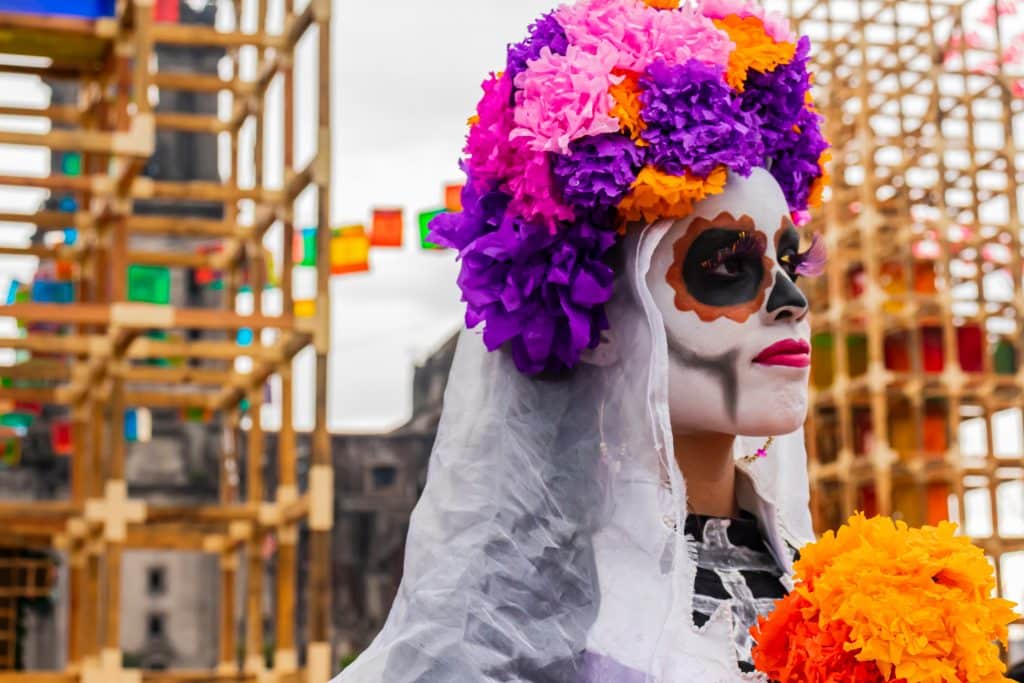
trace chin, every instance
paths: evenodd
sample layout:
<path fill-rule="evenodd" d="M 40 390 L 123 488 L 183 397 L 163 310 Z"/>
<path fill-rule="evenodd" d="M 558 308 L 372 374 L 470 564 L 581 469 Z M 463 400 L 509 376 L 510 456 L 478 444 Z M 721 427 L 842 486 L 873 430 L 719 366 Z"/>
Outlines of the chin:
<path fill-rule="evenodd" d="M 793 433 L 803 426 L 806 420 L 808 405 L 807 387 L 805 383 L 800 385 L 768 392 L 758 391 L 743 394 L 741 398 L 741 409 L 737 416 L 736 433 L 746 436 L 763 437 L 778 436 Z"/>

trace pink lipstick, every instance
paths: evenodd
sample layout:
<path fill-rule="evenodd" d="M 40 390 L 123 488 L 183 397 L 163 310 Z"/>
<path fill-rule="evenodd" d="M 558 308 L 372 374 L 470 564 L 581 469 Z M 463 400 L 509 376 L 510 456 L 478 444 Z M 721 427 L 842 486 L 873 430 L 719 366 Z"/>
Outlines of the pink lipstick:
<path fill-rule="evenodd" d="M 807 341 L 792 339 L 778 342 L 762 350 L 753 362 L 759 364 L 770 366 L 779 366 L 801 368 L 807 368 L 810 364 L 810 346 Z"/>

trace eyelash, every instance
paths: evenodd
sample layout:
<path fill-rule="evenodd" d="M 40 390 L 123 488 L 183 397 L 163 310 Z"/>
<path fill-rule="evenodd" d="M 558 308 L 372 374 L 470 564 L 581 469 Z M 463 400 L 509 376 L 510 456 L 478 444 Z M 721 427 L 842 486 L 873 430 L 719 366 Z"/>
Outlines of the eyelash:
<path fill-rule="evenodd" d="M 817 277 L 824 273 L 827 260 L 827 250 L 825 244 L 820 235 L 815 234 L 812 240 L 811 244 L 806 251 L 797 254 L 782 256 L 780 260 L 793 276 Z"/>
<path fill-rule="evenodd" d="M 702 268 L 710 272 L 732 259 L 738 259 L 750 256 L 759 258 L 763 256 L 766 250 L 766 246 L 764 238 L 756 233 L 740 232 L 737 240 L 729 246 L 721 249 L 713 256 L 701 263 Z"/>

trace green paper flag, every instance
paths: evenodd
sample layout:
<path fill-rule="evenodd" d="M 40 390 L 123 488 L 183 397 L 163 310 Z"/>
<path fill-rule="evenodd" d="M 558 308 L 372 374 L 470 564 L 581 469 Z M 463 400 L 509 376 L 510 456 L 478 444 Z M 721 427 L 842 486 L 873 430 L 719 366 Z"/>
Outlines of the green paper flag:
<path fill-rule="evenodd" d="M 21 440 L 16 436 L 6 436 L 0 444 L 0 467 L 13 467 L 19 464 L 21 459 Z"/>
<path fill-rule="evenodd" d="M 435 250 L 444 248 L 428 240 L 430 229 L 430 224 L 432 220 L 448 210 L 442 208 L 425 212 L 419 214 L 419 224 L 422 249 Z"/>
<path fill-rule="evenodd" d="M 61 162 L 62 171 L 64 175 L 73 176 L 77 176 L 81 175 L 82 167 L 82 161 L 80 153 L 76 152 L 68 152 L 63 155 Z"/>
<path fill-rule="evenodd" d="M 170 303 L 171 277 L 169 269 L 165 267 L 142 265 L 131 265 L 128 269 L 128 300 L 134 302 L 161 304 L 165 305 Z"/>
<path fill-rule="evenodd" d="M 34 422 L 34 416 L 27 413 L 12 412 L 0 416 L 0 427 L 6 427 L 21 431 L 23 430 L 27 431 Z"/>

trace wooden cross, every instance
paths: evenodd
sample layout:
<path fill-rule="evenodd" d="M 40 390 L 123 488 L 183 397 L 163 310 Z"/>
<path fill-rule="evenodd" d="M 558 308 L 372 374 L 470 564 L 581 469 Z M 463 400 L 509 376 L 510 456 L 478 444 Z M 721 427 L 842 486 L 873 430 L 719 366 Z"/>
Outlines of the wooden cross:
<path fill-rule="evenodd" d="M 129 500 L 126 483 L 122 480 L 113 480 L 106 483 L 104 499 L 95 499 L 87 501 L 85 515 L 88 520 L 104 523 L 104 537 L 108 542 L 117 543 L 123 543 L 127 535 L 127 528 L 129 523 L 139 523 L 146 520 L 146 506 L 144 502 Z"/>

